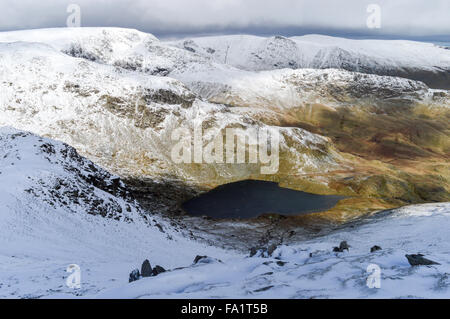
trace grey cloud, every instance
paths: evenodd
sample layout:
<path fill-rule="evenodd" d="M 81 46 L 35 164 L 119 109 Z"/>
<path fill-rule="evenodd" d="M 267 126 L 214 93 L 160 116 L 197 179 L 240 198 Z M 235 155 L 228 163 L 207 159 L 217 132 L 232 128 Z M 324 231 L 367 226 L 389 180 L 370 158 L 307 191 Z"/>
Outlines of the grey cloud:
<path fill-rule="evenodd" d="M 205 33 L 276 33 L 289 35 L 312 32 L 366 35 L 367 36 L 388 35 L 419 36 L 450 35 L 450 1 L 446 0 L 429 1 L 425 0 L 314 0 L 279 0 L 275 1 L 261 0 L 136 0 L 96 0 L 42 0 L 38 2 L 30 0 L 1 0 L 0 5 L 0 30 L 52 27 L 64 27 L 68 14 L 66 10 L 68 4 L 73 3 L 80 5 L 82 14 L 82 26 L 116 26 L 133 28 L 163 36 Z M 381 10 L 381 29 L 373 30 L 366 28 L 367 6 L 372 3 L 380 4 Z"/>

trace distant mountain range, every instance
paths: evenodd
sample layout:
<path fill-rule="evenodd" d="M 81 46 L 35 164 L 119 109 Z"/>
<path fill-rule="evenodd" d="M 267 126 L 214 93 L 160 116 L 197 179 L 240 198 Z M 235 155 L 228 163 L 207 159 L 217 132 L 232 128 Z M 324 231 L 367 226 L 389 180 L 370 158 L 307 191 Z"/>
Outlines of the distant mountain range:
<path fill-rule="evenodd" d="M 224 63 L 247 70 L 269 70 L 285 68 L 313 68 L 317 69 L 332 68 L 344 69 L 350 71 L 404 77 L 425 82 L 429 86 L 433 88 L 450 89 L 450 53 L 443 48 L 429 43 L 400 40 L 357 40 L 318 35 L 309 35 L 289 38 L 278 36 L 268 38 L 246 35 L 229 35 L 186 39 L 172 42 L 175 46 L 212 58 L 215 62 Z"/>

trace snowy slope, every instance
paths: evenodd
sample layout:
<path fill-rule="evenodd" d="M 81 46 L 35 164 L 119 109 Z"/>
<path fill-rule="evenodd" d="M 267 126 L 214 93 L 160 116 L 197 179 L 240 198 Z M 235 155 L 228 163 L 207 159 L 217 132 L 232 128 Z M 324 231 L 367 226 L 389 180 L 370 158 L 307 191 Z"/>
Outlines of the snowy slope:
<path fill-rule="evenodd" d="M 223 262 L 204 263 L 190 266 L 186 268 L 165 273 L 153 278 L 144 279 L 118 288 L 107 290 L 93 297 L 108 298 L 295 298 L 450 298 L 450 247 L 448 230 L 450 225 L 450 203 L 410 206 L 393 211 L 388 216 L 376 217 L 354 228 L 347 228 L 329 235 L 300 243 L 292 246 L 279 246 L 270 258 L 252 257 L 236 257 Z M 417 253 L 421 253 L 431 260 L 439 262 L 441 265 L 411 267 L 404 255 Z M 372 270 L 368 272 L 367 267 L 371 264 L 379 265 L 381 272 L 381 288 L 367 288 L 366 281 Z M 345 240 L 351 245 L 349 252 L 337 253 L 332 252 L 332 247 L 337 246 L 341 240 Z M 370 254 L 370 248 L 376 244 L 383 249 Z"/>
<path fill-rule="evenodd" d="M 90 90 L 84 89 L 83 94 L 92 93 L 94 84 L 122 81 L 131 82 L 121 77 L 133 78 L 133 84 L 148 88 L 174 87 L 175 94 L 183 93 L 181 85 L 169 77 L 180 81 L 195 94 L 212 102 L 246 106 L 259 106 L 276 108 L 301 106 L 312 101 L 318 102 L 325 97 L 325 102 L 332 100 L 355 102 L 329 92 L 337 86 L 347 95 L 357 94 L 354 98 L 361 98 L 361 93 L 372 99 L 382 100 L 392 98 L 421 99 L 435 95 L 422 83 L 390 77 L 365 76 L 358 73 L 330 70 L 316 70 L 310 69 L 293 71 L 288 68 L 306 67 L 313 68 L 341 68 L 369 73 L 391 74 L 387 72 L 367 72 L 363 69 L 342 67 L 343 60 L 339 57 L 334 58 L 334 62 L 319 66 L 308 62 L 292 66 L 282 63 L 274 67 L 264 67 L 264 58 L 259 57 L 255 63 L 245 58 L 246 54 L 252 55 L 256 47 L 264 47 L 263 52 L 271 52 L 272 59 L 296 58 L 298 47 L 294 40 L 277 37 L 268 39 L 248 36 L 210 37 L 191 40 L 187 46 L 184 42 L 169 43 L 161 42 L 151 35 L 134 30 L 113 28 L 61 28 L 0 33 L 0 37 L 3 67 L 4 83 L 16 85 L 19 79 L 10 77 L 17 74 L 14 70 L 36 68 L 34 61 L 39 60 L 42 67 L 32 72 L 39 74 L 44 68 L 52 71 L 46 76 L 46 80 L 71 78 L 73 73 L 78 77 L 85 76 L 85 71 L 100 73 L 88 82 Z M 405 42 L 405 52 L 388 41 L 385 45 L 384 55 L 376 56 L 384 65 L 396 60 L 396 67 L 402 68 L 406 65 L 413 67 L 420 65 L 431 70 L 428 64 L 432 63 L 440 68 L 447 68 L 448 50 L 435 51 L 431 45 L 421 43 Z M 314 37 L 300 37 L 322 47 L 334 42 L 353 46 L 356 53 L 361 48 L 372 48 L 377 47 L 369 41 L 367 45 L 352 40 L 317 37 L 320 41 Z M 222 57 L 212 58 L 207 51 L 198 52 L 190 46 L 202 48 L 201 44 L 224 46 L 229 39 L 233 45 L 229 50 L 230 61 L 222 61 Z M 305 61 L 318 54 L 307 46 L 308 50 L 301 55 Z M 428 63 L 413 58 L 426 54 Z M 115 73 L 124 69 L 131 72 L 120 76 Z M 6 100 L 21 101 L 21 99 L 6 95 Z M 398 51 L 397 60 L 387 54 Z M 80 57 L 85 63 L 69 58 Z M 211 56 L 220 54 L 219 48 Z M 320 59 L 321 63 L 327 63 L 328 59 Z M 253 72 L 257 70 L 275 70 L 263 72 Z M 33 76 L 26 75 L 32 81 Z M 124 85 L 130 90 L 128 83 Z"/>
<path fill-rule="evenodd" d="M 196 172 L 190 172 L 175 166 L 169 155 L 174 144 L 171 138 L 172 131 L 182 125 L 193 130 L 196 124 L 202 122 L 216 123 L 212 128 L 218 132 L 226 127 L 234 126 L 247 127 L 269 127 L 247 114 L 241 114 L 224 106 L 204 101 L 197 94 L 219 87 L 244 75 L 250 76 L 255 74 L 229 67 L 223 72 L 212 72 L 207 64 L 201 64 L 205 69 L 181 68 L 171 72 L 187 84 L 173 78 L 148 74 L 72 56 L 55 49 L 51 44 L 32 42 L 0 43 L 0 125 L 7 125 L 32 132 L 36 134 L 61 140 L 76 148 L 79 152 L 112 171 L 125 175 L 155 175 L 170 174 L 183 178 L 198 178 L 207 180 L 211 178 L 208 171 L 202 170 L 205 176 L 198 177 Z M 296 145 L 291 145 L 289 151 L 295 156 L 305 148 L 327 149 L 328 140 L 299 128 L 286 128 L 281 131 L 285 137 L 294 137 Z M 295 165 L 315 169 L 335 162 L 334 154 L 325 154 L 326 160 L 312 158 L 306 155 Z M 267 84 L 273 89 L 260 93 L 267 95 L 265 100 L 276 105 L 277 89 L 282 84 L 278 78 Z M 238 173 L 226 168 L 218 173 L 227 176 Z M 208 74 L 218 81 L 209 82 L 208 78 L 202 78 L 202 74 Z M 286 104 L 292 100 L 288 95 L 288 101 L 281 101 Z M 282 139 L 282 148 L 288 148 Z M 96 40 L 91 43 L 103 43 Z"/>
<path fill-rule="evenodd" d="M 0 135 L 0 179 L 0 297 L 67 297 L 138 298 L 173 297 L 181 298 L 222 297 L 319 298 L 378 297 L 424 297 L 445 298 L 450 296 L 450 282 L 448 276 L 450 269 L 448 230 L 450 222 L 450 203 L 411 206 L 359 223 L 357 227 L 345 229 L 291 246 L 281 246 L 268 258 L 254 257 L 250 258 L 237 253 L 204 246 L 184 238 L 161 217 L 143 211 L 133 200 L 120 180 L 78 155 L 73 148 L 61 143 L 10 128 L 0 128 Z M 137 267 L 147 257 L 153 265 L 158 264 L 172 271 L 132 283 L 127 283 L 130 270 Z M 74 263 L 81 267 L 81 289 L 70 289 L 65 285 L 67 265 Z M 411 268 L 404 257 L 406 253 L 421 253 L 442 265 Z M 368 289 L 365 284 L 368 274 L 365 270 L 370 263 L 381 267 L 381 289 Z M 342 240 L 347 240 L 351 251 L 337 254 L 330 250 Z M 208 263 L 193 264 L 194 255 L 206 255 L 212 257 Z M 372 245 L 380 245 L 384 250 L 369 254 Z M 162 225 L 163 233 L 155 224 Z"/>
<path fill-rule="evenodd" d="M 333 69 L 320 70 L 312 69 L 284 69 L 280 70 L 253 72 L 237 72 L 213 73 L 205 71 L 195 72 L 183 72 L 175 76 L 188 86 L 195 93 L 211 102 L 222 103 L 235 106 L 243 106 L 279 110 L 308 106 L 311 103 L 321 103 L 334 107 L 349 105 L 384 105 L 395 106 L 404 103 L 412 105 L 419 103 L 450 107 L 450 97 L 446 91 L 429 89 L 424 83 L 403 78 L 351 72 L 343 70 Z"/>
<path fill-rule="evenodd" d="M 152 35 L 132 29 L 112 28 L 55 28 L 53 29 L 43 29 L 7 32 L 0 32 L 0 43 L 27 42 L 36 42 L 45 44 L 57 51 L 61 52 L 70 56 L 77 57 L 94 62 L 112 65 L 116 67 L 152 75 L 165 76 L 174 71 L 182 69 L 230 69 L 231 67 L 215 63 L 197 54 L 162 43 Z"/>
<path fill-rule="evenodd" d="M 194 38 L 168 42 L 170 44 L 201 55 L 219 63 L 225 63 L 241 69 L 255 71 L 288 68 L 296 69 L 301 68 L 336 68 L 365 73 L 400 76 L 423 81 L 433 88 L 450 88 L 450 51 L 430 43 L 399 40 L 356 40 L 318 35 L 310 35 L 287 38 L 280 36 L 271 37 L 267 38 L 247 35 L 231 35 Z"/>
<path fill-rule="evenodd" d="M 234 255 L 211 247 L 207 247 L 185 238 L 158 215 L 142 210 L 132 198 L 119 178 L 110 174 L 86 159 L 79 156 L 73 148 L 65 144 L 6 127 L 1 127 L 0 133 L 0 298 L 41 297 L 56 293 L 84 295 L 128 282 L 128 275 L 131 270 L 139 266 L 146 257 L 160 265 L 168 268 L 192 261 L 196 254 L 213 254 L 219 256 Z M 68 275 L 65 271 L 68 265 L 74 263 L 81 267 L 83 284 L 81 290 L 72 290 L 64 284 Z"/>

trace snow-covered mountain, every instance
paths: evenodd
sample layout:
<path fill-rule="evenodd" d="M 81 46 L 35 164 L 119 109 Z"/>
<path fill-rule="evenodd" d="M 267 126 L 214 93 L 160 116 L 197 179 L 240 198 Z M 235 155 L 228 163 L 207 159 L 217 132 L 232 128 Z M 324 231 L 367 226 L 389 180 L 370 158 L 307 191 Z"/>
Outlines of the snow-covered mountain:
<path fill-rule="evenodd" d="M 170 225 L 169 221 L 151 212 L 143 210 L 133 198 L 119 177 L 112 175 L 90 161 L 78 155 L 75 149 L 65 144 L 4 126 L 0 131 L 0 272 L 0 298 L 36 298 L 56 293 L 79 294 L 94 293 L 106 287 L 113 287 L 127 282 L 129 272 L 147 258 L 165 267 L 172 267 L 192 261 L 196 254 L 213 254 L 221 257 L 226 254 L 220 250 L 194 242 L 184 237 Z M 64 270 L 74 262 L 81 267 L 84 285 L 81 290 L 72 290 L 66 286 L 65 281 L 68 275 Z"/>
<path fill-rule="evenodd" d="M 171 139 L 172 132 L 181 125 L 193 131 L 196 123 L 205 122 L 205 127 L 220 132 L 229 126 L 250 127 L 271 127 L 247 114 L 232 110 L 222 105 L 204 100 L 194 91 L 189 90 L 187 85 L 171 77 L 150 75 L 143 71 L 135 71 L 66 54 L 49 44 L 30 42 L 0 43 L 0 67 L 2 94 L 0 98 L 0 125 L 9 125 L 41 135 L 61 140 L 75 147 L 78 151 L 113 171 L 125 175 L 144 175 L 148 176 L 173 175 L 188 179 L 204 181 L 218 176 L 241 175 L 233 167 L 224 165 L 200 171 L 201 176 L 196 168 L 176 166 L 171 160 L 171 149 L 175 143 Z M 294 151 L 307 148 L 328 149 L 328 140 L 299 128 L 282 128 L 282 148 L 297 158 L 289 165 L 299 167 L 303 162 L 305 170 L 323 167 L 322 161 L 305 154 L 303 158 L 297 156 Z M 327 165 L 337 165 L 334 152 L 330 149 L 329 153 L 317 153 L 315 157 L 326 158 Z M 249 171 L 243 171 L 242 178 L 258 171 L 258 167 L 254 167 Z M 87 41 L 87 45 L 96 45 L 105 41 L 97 39 Z M 187 66 L 181 74 L 197 74 Z M 215 73 L 207 64 L 201 64 L 205 71 Z M 293 145 L 287 145 L 287 140 L 294 140 Z M 49 42 L 58 41 L 58 31 L 55 39 Z M 169 49 L 168 54 L 173 50 L 183 52 L 178 49 Z M 233 70 L 236 74 L 242 71 Z"/>
<path fill-rule="evenodd" d="M 398 76 L 422 81 L 434 88 L 450 89 L 450 51 L 430 43 L 399 40 L 356 40 L 319 35 L 310 35 L 287 38 L 280 36 L 271 37 L 267 38 L 247 35 L 231 35 L 229 36 L 219 36 L 192 38 L 170 42 L 173 45 L 191 52 L 199 54 L 214 61 L 231 65 L 241 69 L 255 71 L 288 68 L 294 69 L 303 68 L 315 68 L 319 69 L 332 68 L 344 69 L 350 71 L 383 75 Z"/>
<path fill-rule="evenodd" d="M 273 59 L 282 59 L 286 56 L 293 57 L 298 55 L 288 46 L 269 45 L 274 41 L 296 41 L 277 37 L 273 39 L 246 36 L 208 37 L 178 42 L 162 42 L 151 35 L 134 30 L 111 28 L 65 28 L 6 32 L 0 33 L 0 41 L 10 48 L 10 58 L 4 57 L 4 67 L 9 66 L 12 59 L 13 65 L 18 62 L 11 51 L 22 52 L 28 51 L 29 58 L 35 50 L 20 48 L 22 44 L 14 42 L 39 43 L 48 46 L 47 52 L 39 54 L 53 56 L 57 53 L 68 56 L 81 58 L 85 61 L 95 62 L 95 68 L 100 64 L 112 65 L 116 70 L 127 70 L 134 74 L 156 75 L 149 86 L 155 87 L 156 78 L 162 83 L 161 77 L 168 77 L 178 79 L 194 92 L 205 98 L 214 100 L 214 96 L 227 94 L 235 95 L 236 87 L 245 86 L 239 93 L 238 99 L 245 101 L 245 91 L 254 91 L 258 99 L 268 101 L 264 104 L 296 106 L 303 102 L 305 95 L 309 97 L 312 91 L 328 90 L 330 85 L 348 86 L 347 94 L 355 93 L 358 99 L 362 90 L 367 95 L 377 93 L 376 98 L 383 99 L 397 97 L 417 91 L 416 97 L 426 95 L 427 88 L 421 83 L 388 77 L 366 76 L 357 73 L 328 70 L 298 70 L 294 72 L 290 70 L 282 70 L 275 72 L 253 72 L 253 71 L 282 69 L 289 66 L 282 65 L 269 67 L 264 60 L 255 62 L 247 61 L 245 56 L 257 47 L 263 47 Z M 356 51 L 363 48 L 373 53 L 377 48 L 383 48 L 376 57 L 385 64 L 393 63 L 395 67 L 421 67 L 425 70 L 446 69 L 450 64 L 450 51 L 437 48 L 430 44 L 404 41 L 389 41 L 377 43 L 342 39 L 313 37 L 298 37 L 314 47 L 326 46 L 332 43 L 346 45 Z M 185 45 L 186 41 L 200 47 L 211 44 L 225 45 L 229 39 L 231 44 L 230 62 L 225 63 L 220 56 L 221 48 L 213 52 L 213 58 L 205 51 L 198 52 Z M 298 67 L 291 67 L 291 69 L 306 68 L 331 68 L 377 74 L 391 74 L 387 72 L 379 72 L 375 69 L 361 70 L 357 68 L 342 67 L 345 59 L 336 56 L 331 64 L 320 66 L 305 62 Z M 58 68 L 60 73 L 73 73 L 75 69 L 81 70 L 73 60 L 68 59 L 67 64 L 76 64 L 73 68 Z M 301 77 L 302 86 L 287 79 Z M 305 50 L 309 50 L 307 56 L 315 56 L 310 49 L 307 45 Z M 61 61 L 57 64 L 52 63 L 52 69 L 57 65 L 62 65 Z M 318 100 L 320 94 L 309 99 Z M 324 64 L 328 59 L 320 59 Z M 269 48 L 277 48 L 273 52 Z M 316 38 L 319 44 L 314 44 Z M 445 86 L 445 81 L 439 82 Z M 258 105 L 252 99 L 251 103 Z M 299 49 L 297 44 L 293 47 Z"/>
<path fill-rule="evenodd" d="M 382 210 L 411 203 L 442 202 L 450 200 L 450 176 L 448 167 L 450 91 L 427 86 L 448 88 L 449 51 L 427 44 L 404 41 L 358 41 L 317 36 L 264 38 L 244 36 L 211 37 L 171 42 L 159 41 L 155 36 L 134 30 L 113 28 L 63 28 L 0 33 L 0 259 L 0 297 L 88 296 L 93 297 L 439 297 L 449 295 L 447 231 L 450 211 L 448 203 L 406 207 L 345 227 L 345 223 Z M 274 227 L 285 227 L 280 232 L 298 231 L 305 221 L 299 218 L 262 219 L 249 224 L 233 221 L 217 222 L 193 217 L 179 228 L 177 222 L 189 217 L 165 215 L 148 207 L 163 207 L 174 182 L 193 190 L 190 196 L 220 184 L 248 178 L 267 179 L 288 187 L 319 194 L 350 195 L 331 211 L 316 214 L 309 219 L 345 228 L 330 234 L 324 226 L 322 236 L 299 243 L 283 243 L 270 258 L 249 257 L 241 252 L 227 251 L 187 239 L 198 236 L 213 244 L 222 230 L 223 242 L 255 239 L 262 232 L 276 242 Z M 172 133 L 182 126 L 192 135 L 199 127 L 208 132 L 206 138 L 223 135 L 226 128 L 263 129 L 280 132 L 280 169 L 273 175 L 261 175 L 260 164 L 177 164 L 171 159 Z M 172 271 L 127 285 L 128 273 L 146 258 Z M 73 291 L 65 286 L 66 266 L 79 262 L 85 277 L 82 290 Z M 370 290 L 365 285 L 367 264 L 379 264 L 386 290 Z M 423 253 L 442 265 L 429 268 L 411 268 L 404 257 L 405 253 Z M 352 246 L 349 253 L 335 254 L 330 250 L 343 239 Z M 155 194 L 147 195 L 147 180 L 162 186 Z M 396 286 L 398 277 L 409 284 L 409 290 Z M 145 205 L 139 193 L 147 200 L 158 198 L 156 205 Z M 371 255 L 369 245 L 379 245 L 384 249 Z M 209 255 L 202 262 L 191 264 L 196 255 Z M 141 192 L 130 187 L 143 184 Z"/>
<path fill-rule="evenodd" d="M 222 134 L 229 127 L 277 129 L 281 134 L 280 169 L 276 178 L 306 190 L 349 195 L 359 192 L 377 193 L 384 184 L 361 186 L 367 179 L 360 175 L 355 179 L 327 173 L 334 170 L 349 171 L 355 168 L 354 149 L 349 156 L 336 149 L 336 143 L 342 132 L 328 132 L 325 128 L 335 125 L 333 118 L 343 127 L 348 114 L 360 114 L 350 122 L 366 121 L 372 125 L 387 119 L 373 114 L 401 111 L 405 117 L 420 117 L 422 113 L 442 120 L 450 102 L 448 91 L 429 89 L 424 83 L 402 78 L 359 73 L 335 69 L 289 69 L 262 71 L 250 71 L 219 63 L 203 56 L 158 40 L 151 35 L 134 30 L 110 28 L 66 28 L 7 32 L 0 33 L 0 125 L 7 125 L 64 141 L 95 162 L 120 175 L 157 178 L 169 176 L 209 187 L 227 182 L 253 177 L 262 178 L 259 165 L 175 165 L 170 156 L 175 142 L 171 138 L 173 131 L 181 126 L 193 133 L 195 126 L 202 122 L 203 128 Z M 445 155 L 448 145 L 445 139 L 445 123 L 437 127 L 425 127 L 436 136 L 428 146 L 427 134 L 418 135 L 422 153 L 429 154 L 428 148 Z M 415 118 L 413 124 L 409 119 L 400 126 L 396 124 L 386 134 L 389 140 L 393 139 L 398 130 L 410 140 L 409 130 L 421 119 Z M 400 175 L 403 190 L 398 196 L 417 201 L 420 196 L 411 195 L 409 175 Z M 378 148 L 374 152 L 388 153 L 371 142 L 379 131 L 375 126 L 373 136 L 364 136 L 367 141 L 348 141 L 347 146 L 363 144 Z M 416 140 L 397 147 L 417 155 Z M 400 114 L 388 115 L 390 121 L 397 121 Z M 308 174 L 308 178 L 291 178 Z M 379 123 L 384 129 L 387 123 Z M 358 128 L 352 123 L 350 129 Z M 362 163 L 365 172 L 367 163 Z"/>
<path fill-rule="evenodd" d="M 166 76 L 177 71 L 189 69 L 230 69 L 230 67 L 212 62 L 202 56 L 165 44 L 152 35 L 131 29 L 111 28 L 57 28 L 55 29 L 46 29 L 5 32 L 0 32 L 0 42 L 8 43 L 17 42 L 31 42 L 45 44 L 59 52 L 93 62 L 111 65 L 119 68 L 157 76 Z"/>

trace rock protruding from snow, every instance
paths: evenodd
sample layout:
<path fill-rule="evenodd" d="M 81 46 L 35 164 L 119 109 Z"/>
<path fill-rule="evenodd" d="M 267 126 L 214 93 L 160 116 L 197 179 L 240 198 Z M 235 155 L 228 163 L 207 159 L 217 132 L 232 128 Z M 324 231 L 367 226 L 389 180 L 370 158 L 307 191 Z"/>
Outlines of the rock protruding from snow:
<path fill-rule="evenodd" d="M 140 273 L 138 269 L 134 269 L 129 275 L 129 281 L 130 283 L 136 281 L 140 279 Z"/>
<path fill-rule="evenodd" d="M 412 265 L 410 266 L 414 266 L 427 265 L 425 266 L 434 265 L 440 265 L 440 264 L 434 261 L 425 258 L 423 254 L 406 254 L 405 256 L 408 260 L 408 262 Z"/>
<path fill-rule="evenodd" d="M 335 247 L 333 248 L 333 252 L 344 252 L 344 250 L 350 251 L 349 250 L 350 246 L 348 245 L 347 241 L 342 241 L 339 245 L 339 247 Z"/>
<path fill-rule="evenodd" d="M 152 276 L 156 276 L 162 273 L 166 272 L 166 271 L 162 266 L 156 265 L 152 270 Z"/>
<path fill-rule="evenodd" d="M 144 277 L 150 277 L 152 274 L 152 268 L 148 259 L 146 259 L 143 263 L 141 267 L 141 276 Z"/>
<path fill-rule="evenodd" d="M 135 285 L 126 285 L 100 293 L 97 298 L 153 298 L 158 297 L 187 298 L 284 298 L 448 298 L 450 286 L 449 276 L 450 266 L 448 231 L 450 220 L 450 202 L 438 204 L 414 205 L 391 211 L 389 215 L 375 216 L 355 228 L 344 228 L 330 234 L 288 246 L 282 245 L 278 248 L 276 258 L 266 258 L 239 256 L 226 260 L 222 263 L 207 263 L 175 269 L 162 276 L 140 281 Z M 441 266 L 418 268 L 413 271 L 405 257 L 405 252 L 419 250 L 439 261 Z M 337 256 L 328 249 L 333 243 L 338 242 L 343 235 L 352 243 L 352 249 L 345 254 Z M 367 287 L 368 277 L 377 274 L 370 272 L 372 268 L 380 269 L 381 289 Z M 372 242 L 376 242 L 386 248 L 378 253 L 370 253 L 367 245 Z M 399 280 L 405 284 L 399 285 Z"/>
<path fill-rule="evenodd" d="M 377 245 L 373 245 L 375 246 L 371 247 L 370 252 L 372 253 L 378 251 L 383 249 L 379 246 Z"/>

